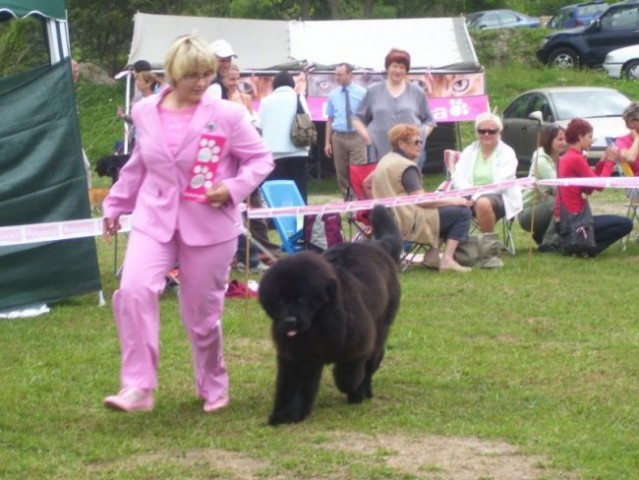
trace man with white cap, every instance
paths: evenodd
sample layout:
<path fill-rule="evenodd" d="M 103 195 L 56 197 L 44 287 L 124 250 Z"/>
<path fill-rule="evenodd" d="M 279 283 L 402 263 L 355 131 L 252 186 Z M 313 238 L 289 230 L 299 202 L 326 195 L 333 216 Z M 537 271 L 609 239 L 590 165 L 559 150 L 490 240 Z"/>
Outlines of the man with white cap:
<path fill-rule="evenodd" d="M 215 98 L 228 99 L 228 91 L 221 80 L 228 72 L 231 64 L 234 57 L 237 58 L 237 56 L 228 42 L 222 39 L 218 39 L 211 44 L 211 51 L 215 54 L 217 61 L 217 74 L 211 85 L 207 90 L 207 93 L 215 97 Z"/>

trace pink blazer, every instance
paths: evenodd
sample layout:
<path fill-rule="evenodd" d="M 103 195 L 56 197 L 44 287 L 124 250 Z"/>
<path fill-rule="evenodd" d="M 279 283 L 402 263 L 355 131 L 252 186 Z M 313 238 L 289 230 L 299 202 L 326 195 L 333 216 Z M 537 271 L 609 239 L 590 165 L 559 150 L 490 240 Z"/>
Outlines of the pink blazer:
<path fill-rule="evenodd" d="M 125 213 L 132 212 L 132 228 L 148 235 L 160 242 L 168 242 L 178 229 L 185 244 L 192 246 L 205 246 L 227 241 L 237 236 L 241 231 L 238 226 L 242 221 L 238 205 L 248 197 L 270 173 L 274 166 L 272 155 L 253 126 L 246 119 L 244 107 L 234 103 L 204 95 L 196 109 L 192 121 L 176 155 L 171 154 L 163 136 L 158 107 L 162 99 L 171 89 L 167 89 L 144 99 L 133 106 L 132 117 L 137 130 L 135 147 L 129 160 L 121 170 L 118 181 L 114 184 L 103 204 L 104 217 L 114 219 Z M 196 157 L 198 139 L 206 127 L 212 127 L 212 134 L 226 137 L 215 179 L 225 184 L 232 199 L 220 208 L 184 199 L 182 195 L 191 176 L 191 168 Z"/>

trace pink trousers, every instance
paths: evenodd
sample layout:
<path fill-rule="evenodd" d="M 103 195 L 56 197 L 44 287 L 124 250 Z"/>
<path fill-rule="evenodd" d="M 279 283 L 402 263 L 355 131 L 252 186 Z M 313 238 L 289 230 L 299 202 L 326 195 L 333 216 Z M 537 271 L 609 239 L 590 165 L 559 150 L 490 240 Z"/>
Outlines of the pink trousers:
<path fill-rule="evenodd" d="M 223 355 L 221 319 L 224 301 L 225 289 L 231 262 L 237 246 L 236 239 L 210 246 L 195 247 L 184 245 L 178 231 L 170 242 L 161 243 L 139 231 L 132 231 L 128 241 L 120 287 L 113 295 L 113 308 L 121 345 L 122 360 L 121 369 L 121 386 L 148 389 L 156 389 L 159 352 L 159 296 L 164 291 L 166 274 L 179 260 L 179 297 L 180 315 L 191 343 L 197 394 L 206 401 L 213 402 L 228 394 L 228 376 Z"/>

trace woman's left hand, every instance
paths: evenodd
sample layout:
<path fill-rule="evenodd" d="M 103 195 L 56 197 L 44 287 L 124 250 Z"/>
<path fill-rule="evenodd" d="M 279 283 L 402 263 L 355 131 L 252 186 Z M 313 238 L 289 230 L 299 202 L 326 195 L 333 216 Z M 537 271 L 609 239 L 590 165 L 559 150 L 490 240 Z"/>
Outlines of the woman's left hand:
<path fill-rule="evenodd" d="M 211 189 L 207 190 L 206 195 L 212 207 L 217 208 L 219 207 L 230 199 L 230 194 L 226 186 L 222 183 L 217 183 L 219 184 L 214 185 Z"/>
<path fill-rule="evenodd" d="M 605 160 L 616 162 L 620 161 L 619 160 L 619 153 L 618 149 L 614 143 L 611 143 L 607 148 L 601 158 L 602 161 L 607 161 Z"/>

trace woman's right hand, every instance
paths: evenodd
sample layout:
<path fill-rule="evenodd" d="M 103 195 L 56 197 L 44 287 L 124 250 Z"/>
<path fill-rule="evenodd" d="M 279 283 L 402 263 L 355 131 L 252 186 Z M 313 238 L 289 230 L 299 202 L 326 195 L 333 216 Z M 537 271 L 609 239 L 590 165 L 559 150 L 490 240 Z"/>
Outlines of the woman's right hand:
<path fill-rule="evenodd" d="M 103 221 L 103 237 L 108 240 L 110 237 L 115 235 L 121 228 L 119 220 L 119 216 L 114 219 L 104 217 Z"/>

